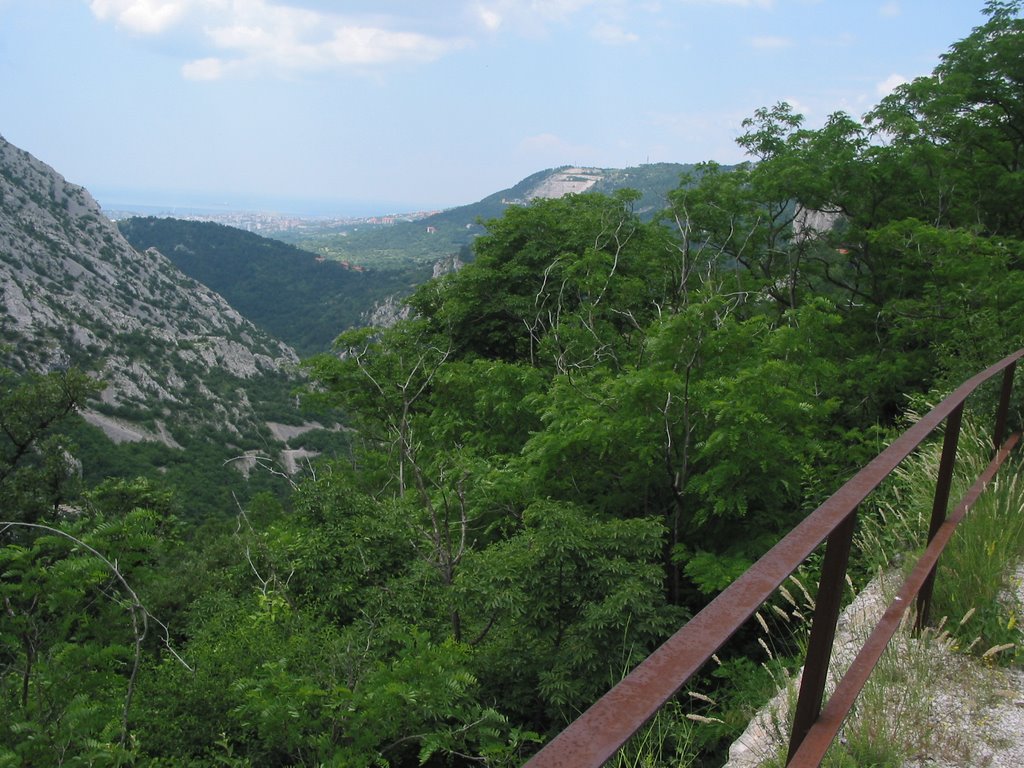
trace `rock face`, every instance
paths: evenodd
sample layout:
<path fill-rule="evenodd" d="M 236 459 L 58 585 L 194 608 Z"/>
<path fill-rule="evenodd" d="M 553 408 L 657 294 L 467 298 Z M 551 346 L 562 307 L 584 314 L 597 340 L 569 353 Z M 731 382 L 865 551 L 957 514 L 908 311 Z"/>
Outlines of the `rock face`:
<path fill-rule="evenodd" d="M 570 167 L 555 171 L 535 185 L 526 196 L 528 200 L 539 198 L 559 198 L 568 194 L 579 194 L 590 190 L 607 175 L 601 169 L 593 168 Z"/>
<path fill-rule="evenodd" d="M 131 247 L 85 189 L 69 183 L 53 169 L 0 137 L 0 328 L 3 344 L 0 360 L 13 369 L 45 371 L 76 364 L 109 384 L 99 404 L 114 413 L 120 410 L 166 418 L 172 412 L 188 420 L 187 414 L 218 412 L 229 430 L 252 415 L 245 397 L 245 384 L 266 377 L 278 377 L 298 359 L 291 349 L 257 329 L 214 292 L 186 276 L 154 249 L 141 253 Z"/>

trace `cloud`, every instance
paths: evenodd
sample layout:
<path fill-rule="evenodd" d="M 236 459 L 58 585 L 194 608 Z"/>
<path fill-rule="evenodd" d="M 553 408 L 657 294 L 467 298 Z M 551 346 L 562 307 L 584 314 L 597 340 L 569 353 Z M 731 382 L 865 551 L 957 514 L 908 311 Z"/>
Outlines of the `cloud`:
<path fill-rule="evenodd" d="M 208 81 L 220 79 L 224 76 L 227 68 L 223 60 L 212 57 L 186 63 L 181 69 L 183 76 L 187 79 L 193 80 Z"/>
<path fill-rule="evenodd" d="M 792 39 L 775 36 L 759 36 L 751 39 L 751 44 L 754 48 L 764 50 L 776 50 L 790 47 L 793 43 Z"/>
<path fill-rule="evenodd" d="M 544 33 L 548 25 L 556 23 L 563 23 L 587 7 L 605 4 L 608 0 L 516 0 L 488 0 L 475 5 L 475 17 L 490 32 L 502 27 L 510 27 L 529 35 L 538 35 Z"/>
<path fill-rule="evenodd" d="M 405 62 L 430 62 L 469 43 L 463 38 L 443 38 L 401 28 L 392 20 L 363 20 L 328 12 L 284 4 L 274 0 L 92 0 L 89 7 L 98 20 L 113 23 L 134 33 L 153 37 L 174 34 L 190 40 L 188 46 L 195 57 L 182 66 L 183 77 L 196 80 L 213 80 L 233 75 L 289 74 L 384 65 Z"/>
<path fill-rule="evenodd" d="M 593 150 L 583 145 L 576 145 L 549 131 L 524 138 L 518 144 L 519 153 L 531 159 L 531 162 L 560 164 L 579 163 L 591 154 Z"/>
<path fill-rule="evenodd" d="M 900 15 L 902 11 L 899 2 L 887 2 L 879 8 L 879 15 L 886 17 L 894 17 Z"/>
<path fill-rule="evenodd" d="M 639 41 L 639 36 L 634 33 L 627 32 L 620 27 L 606 22 L 602 22 L 594 26 L 591 30 L 591 37 L 601 43 L 608 45 L 622 45 L 634 43 Z"/>
<path fill-rule="evenodd" d="M 595 0 L 531 0 L 528 5 L 528 11 L 532 14 L 538 14 L 543 18 L 554 21 L 562 21 L 584 8 L 595 3 Z M 518 2 L 514 2 L 510 5 L 523 5 Z"/>
<path fill-rule="evenodd" d="M 476 15 L 485 28 L 491 31 L 497 30 L 502 24 L 503 18 L 501 14 L 497 9 L 478 6 L 476 9 Z"/>
<path fill-rule="evenodd" d="M 90 9 L 97 18 L 104 21 L 111 20 L 118 25 L 138 34 L 151 35 L 160 34 L 183 19 L 192 4 L 186 0 L 91 0 Z"/>
<path fill-rule="evenodd" d="M 876 84 L 876 93 L 881 97 L 885 97 L 893 91 L 899 86 L 908 82 L 908 79 L 901 75 L 895 73 L 890 75 L 884 80 Z"/>
<path fill-rule="evenodd" d="M 741 123 L 749 114 L 742 110 L 717 110 L 712 108 L 698 112 L 650 112 L 645 119 L 670 150 L 661 154 L 668 157 L 678 156 L 681 147 L 690 158 L 708 159 L 712 158 L 725 163 L 739 162 L 748 159 L 735 140 L 743 131 Z"/>
<path fill-rule="evenodd" d="M 539 152 L 561 151 L 571 146 L 568 143 L 553 133 L 543 133 L 532 136 L 526 137 L 520 142 L 520 149 L 530 153 Z"/>

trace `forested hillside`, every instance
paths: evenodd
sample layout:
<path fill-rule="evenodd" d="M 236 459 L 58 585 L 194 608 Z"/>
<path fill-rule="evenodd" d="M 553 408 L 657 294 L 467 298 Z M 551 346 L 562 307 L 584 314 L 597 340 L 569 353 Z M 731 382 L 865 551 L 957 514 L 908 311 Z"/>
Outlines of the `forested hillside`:
<path fill-rule="evenodd" d="M 518 766 L 880 449 L 913 402 L 942 392 L 1024 343 L 1024 23 L 1019 2 L 989 2 L 986 22 L 950 48 L 932 75 L 901 86 L 862 119 L 839 113 L 813 129 L 784 102 L 755 112 L 738 140 L 751 161 L 731 169 L 705 163 L 670 193 L 666 210 L 650 221 L 637 216 L 635 193 L 581 194 L 509 208 L 474 241 L 474 262 L 419 287 L 408 301 L 415 313 L 392 327 L 349 330 L 334 351 L 305 360 L 307 401 L 343 411 L 352 443 L 345 458 L 314 464 L 282 501 L 265 494 L 198 528 L 181 523 L 189 500 L 168 498 L 149 480 L 121 480 L 85 490 L 66 507 L 30 518 L 8 504 L 0 555 L 5 610 L 0 614 L 0 703 L 8 724 L 0 737 L 0 761 L 12 764 Z M 720 654 L 722 664 L 699 684 L 715 698 L 715 720 L 685 718 L 702 700 L 680 702 L 660 741 L 646 745 L 637 765 L 717 765 L 762 678 L 764 653 L 743 633 Z M 17 418 L 20 431 L 4 430 L 0 493 L 35 480 L 32 448 L 57 433 L 76 391 L 54 396 L 45 378 L 5 382 L 5 418 Z"/>
<path fill-rule="evenodd" d="M 336 261 L 319 259 L 310 252 L 231 227 L 213 223 L 149 217 L 122 220 L 117 227 L 139 252 L 154 247 L 186 274 L 216 291 L 248 319 L 305 355 L 326 351 L 343 330 L 363 324 L 375 304 L 395 295 L 406 296 L 414 285 L 430 278 L 430 266 L 393 271 L 354 271 Z"/>

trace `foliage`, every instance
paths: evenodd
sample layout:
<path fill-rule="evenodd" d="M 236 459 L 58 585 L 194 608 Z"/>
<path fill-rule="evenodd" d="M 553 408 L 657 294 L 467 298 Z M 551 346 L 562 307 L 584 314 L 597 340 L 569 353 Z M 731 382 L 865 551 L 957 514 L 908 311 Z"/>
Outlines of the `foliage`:
<path fill-rule="evenodd" d="M 679 612 L 665 610 L 660 585 L 661 528 L 656 520 L 621 520 L 596 518 L 569 504 L 540 500 L 523 511 L 523 531 L 468 558 L 455 583 L 456 596 L 465 604 L 462 624 L 478 649 L 480 676 L 492 690 L 502 690 L 502 707 L 522 718 L 543 718 L 536 722 L 567 722 L 593 700 L 621 669 L 630 667 L 652 650 L 654 643 L 680 621 Z M 524 666 L 520 655 L 525 648 L 532 664 Z"/>
<path fill-rule="evenodd" d="M 450 333 L 457 356 L 532 363 L 564 372 L 605 364 L 624 365 L 638 356 L 643 327 L 651 320 L 668 275 L 660 274 L 658 246 L 664 243 L 661 230 L 642 223 L 630 208 L 637 196 L 627 191 L 610 198 L 593 194 L 535 201 L 531 206 L 510 208 L 502 219 L 489 222 L 488 234 L 475 241 L 476 261 L 439 284 L 423 285 L 410 300 L 411 305 L 440 332 Z"/>
<path fill-rule="evenodd" d="M 131 585 L 135 574 L 152 567 L 167 543 L 159 533 L 159 518 L 148 510 L 136 509 L 118 520 L 99 516 L 51 525 L 5 521 L 0 523 L 4 546 L 0 549 L 0 571 L 5 576 L 0 587 L 5 610 L 0 618 L 0 658 L 3 662 L 0 683 L 0 708 L 10 714 L 9 725 L 0 736 L 0 754 L 27 764 L 59 764 L 68 761 L 104 765 L 122 765 L 133 757 L 136 748 L 130 737 L 129 723 L 136 710 L 134 696 L 147 635 L 161 635 L 169 650 L 167 627 L 152 617 Z"/>
<path fill-rule="evenodd" d="M 277 241 L 220 224 L 148 217 L 128 219 L 118 222 L 118 227 L 131 244 L 141 251 L 154 246 L 186 274 L 218 292 L 255 324 L 307 355 L 323 352 L 340 332 L 360 324 L 375 303 L 395 293 L 405 292 L 425 277 L 421 270 L 364 272 L 352 270 L 333 260 L 319 260 L 311 253 Z"/>
<path fill-rule="evenodd" d="M 75 470 L 69 444 L 58 429 L 72 420 L 74 411 L 91 395 L 102 388 L 76 369 L 45 374 L 28 374 L 20 377 L 7 369 L 0 369 L 0 507 L 6 510 L 8 518 L 32 523 L 44 515 L 53 513 L 73 492 Z"/>

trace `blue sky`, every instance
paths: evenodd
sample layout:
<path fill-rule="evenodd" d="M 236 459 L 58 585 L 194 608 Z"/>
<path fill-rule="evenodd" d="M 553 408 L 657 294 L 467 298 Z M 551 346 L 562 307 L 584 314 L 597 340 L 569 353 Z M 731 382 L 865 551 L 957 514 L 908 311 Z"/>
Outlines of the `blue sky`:
<path fill-rule="evenodd" d="M 787 100 L 814 126 L 839 109 L 859 117 L 896 83 L 929 73 L 949 46 L 983 21 L 982 0 L 337 0 L 0 0 L 0 134 L 89 189 L 104 203 L 200 204 L 347 214 L 437 208 L 470 203 L 542 169 L 567 164 L 622 167 L 649 162 L 740 161 L 739 124 L 759 107 Z"/>

